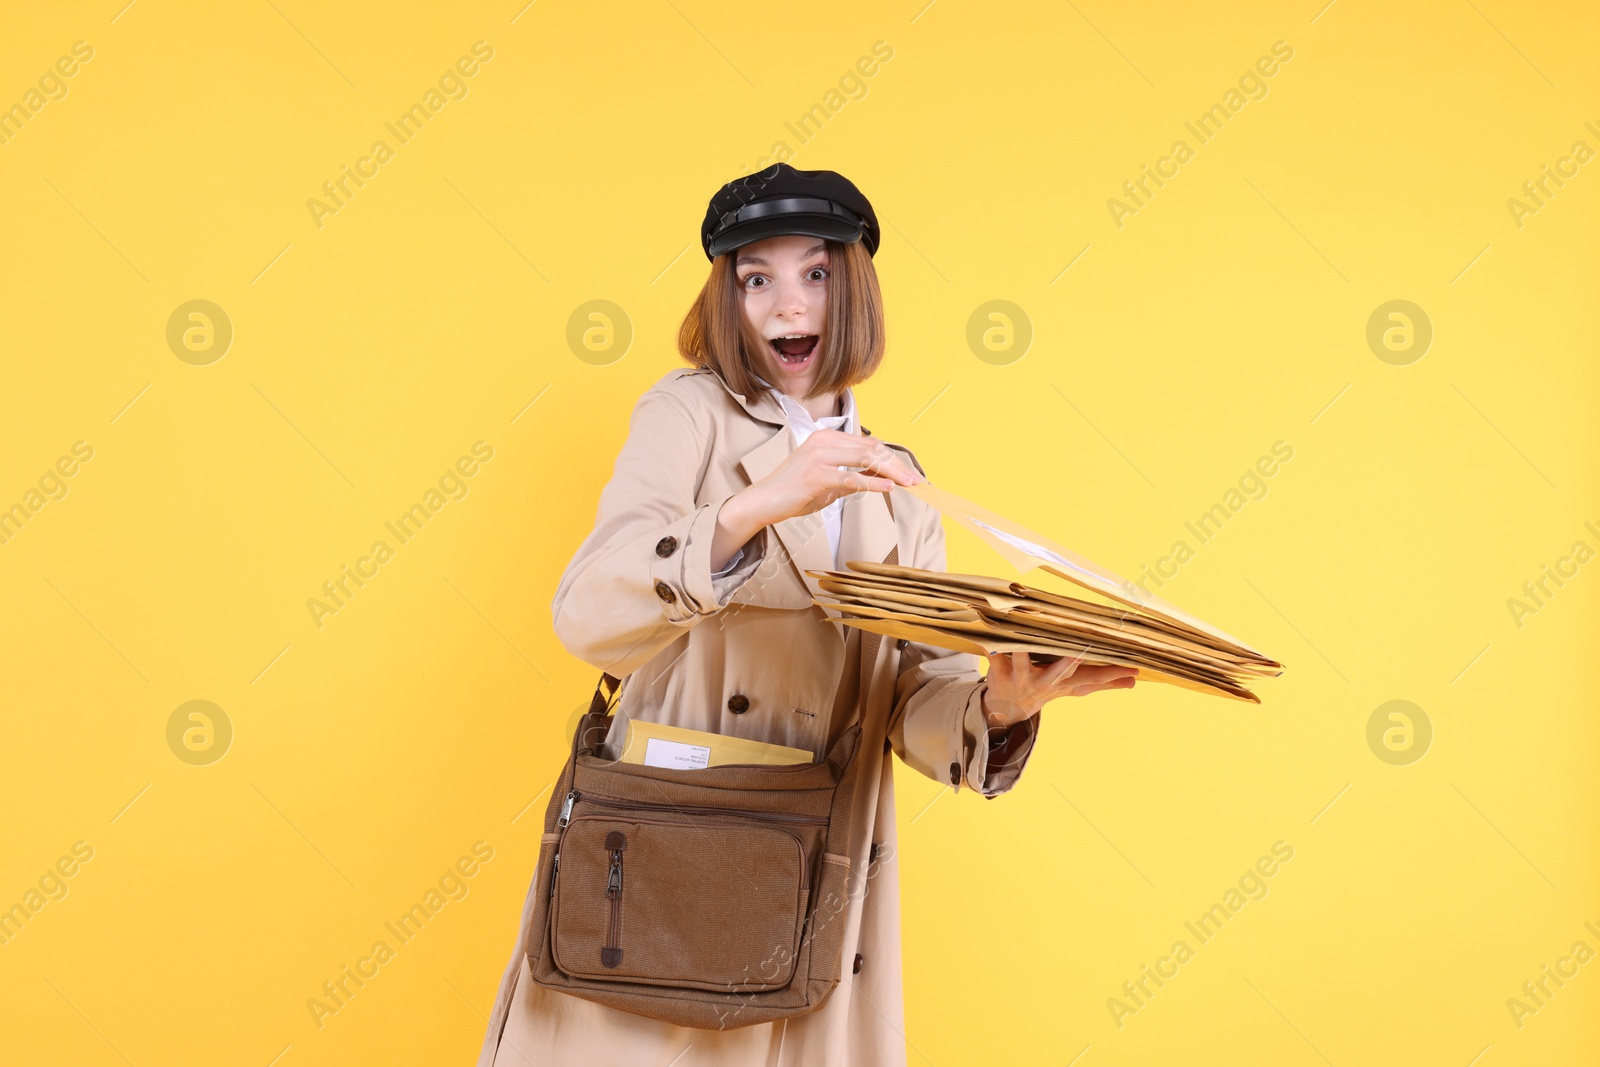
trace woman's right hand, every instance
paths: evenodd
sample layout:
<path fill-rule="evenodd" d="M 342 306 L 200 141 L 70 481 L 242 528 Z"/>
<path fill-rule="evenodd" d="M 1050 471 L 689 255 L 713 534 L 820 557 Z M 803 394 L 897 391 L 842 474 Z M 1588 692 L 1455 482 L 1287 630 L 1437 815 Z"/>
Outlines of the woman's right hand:
<path fill-rule="evenodd" d="M 765 526 L 821 510 L 836 499 L 860 491 L 890 492 L 897 485 L 911 486 L 926 481 L 918 471 L 898 458 L 891 448 L 876 439 L 831 429 L 814 430 L 774 471 L 728 499 L 720 512 L 712 551 L 713 571 Z"/>

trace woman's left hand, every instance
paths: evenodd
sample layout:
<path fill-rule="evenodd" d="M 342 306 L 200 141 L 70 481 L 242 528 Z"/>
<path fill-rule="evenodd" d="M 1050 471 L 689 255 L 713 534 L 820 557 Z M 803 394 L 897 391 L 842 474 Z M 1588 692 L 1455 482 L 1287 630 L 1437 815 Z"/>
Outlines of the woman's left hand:
<path fill-rule="evenodd" d="M 1034 666 L 1028 652 L 990 653 L 986 689 L 982 697 L 983 713 L 991 728 L 1004 728 L 1031 717 L 1050 701 L 1062 696 L 1083 696 L 1103 690 L 1132 688 L 1138 674 L 1138 668 L 1110 665 L 1084 665 L 1079 658 L 1064 656 L 1044 666 Z"/>

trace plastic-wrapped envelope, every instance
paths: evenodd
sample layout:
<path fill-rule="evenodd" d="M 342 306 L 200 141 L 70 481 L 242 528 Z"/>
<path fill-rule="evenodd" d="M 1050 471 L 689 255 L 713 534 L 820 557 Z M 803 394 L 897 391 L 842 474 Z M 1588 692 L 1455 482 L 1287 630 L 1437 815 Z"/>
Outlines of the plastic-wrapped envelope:
<path fill-rule="evenodd" d="M 632 718 L 627 720 L 620 762 L 681 769 L 697 769 L 734 764 L 785 765 L 815 763 L 812 751 Z"/>

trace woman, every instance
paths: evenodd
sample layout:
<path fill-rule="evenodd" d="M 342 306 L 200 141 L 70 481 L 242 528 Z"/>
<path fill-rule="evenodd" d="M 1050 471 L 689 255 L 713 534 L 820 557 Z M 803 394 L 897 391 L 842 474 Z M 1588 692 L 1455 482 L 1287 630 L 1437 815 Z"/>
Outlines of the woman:
<path fill-rule="evenodd" d="M 860 428 L 852 388 L 875 372 L 885 351 L 882 305 L 872 258 L 878 243 L 877 217 L 855 186 L 833 171 L 804 172 L 781 165 L 726 185 L 712 200 L 701 235 L 711 274 L 679 331 L 679 352 L 693 366 L 668 373 L 638 401 L 612 477 L 601 493 L 596 523 L 560 580 L 552 606 L 556 635 L 574 656 L 623 680 L 618 715 L 807 749 L 818 757 L 858 718 L 864 725 L 853 856 L 841 982 L 820 1010 L 789 1019 L 718 1031 L 674 1026 L 535 986 L 524 955 L 533 893 L 491 1017 L 479 1065 L 649 1065 L 686 1064 L 887 1065 L 904 1064 L 892 751 L 915 770 L 958 791 L 965 785 L 990 798 L 1013 788 L 1033 748 L 1042 706 L 1055 697 L 1130 687 L 1136 670 L 1059 660 L 1041 668 L 1024 656 L 990 655 L 987 677 L 978 672 L 978 657 L 913 642 L 874 640 L 871 662 L 862 664 L 863 633 L 836 623 L 813 600 L 819 585 L 804 571 L 837 569 L 852 559 L 945 569 L 944 537 L 937 512 L 897 488 L 923 480 L 915 457 Z"/>

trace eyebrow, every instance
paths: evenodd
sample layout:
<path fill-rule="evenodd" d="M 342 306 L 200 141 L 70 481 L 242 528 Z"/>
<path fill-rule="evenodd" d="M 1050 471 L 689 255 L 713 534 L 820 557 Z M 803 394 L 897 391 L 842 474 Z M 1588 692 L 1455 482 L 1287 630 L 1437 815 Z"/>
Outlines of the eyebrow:
<path fill-rule="evenodd" d="M 735 265 L 754 264 L 764 266 L 769 265 L 765 259 L 757 256 L 745 255 L 737 258 Z M 826 244 L 820 243 L 803 252 L 802 259 L 807 259 L 819 252 L 826 251 Z"/>

